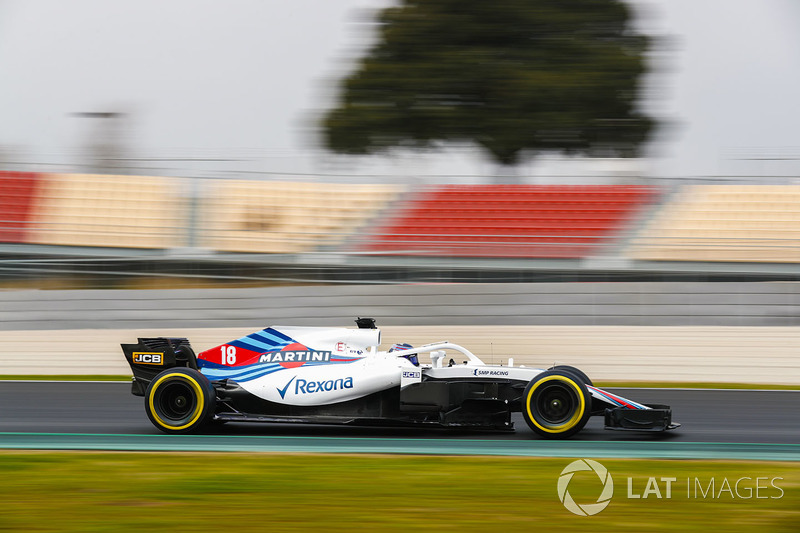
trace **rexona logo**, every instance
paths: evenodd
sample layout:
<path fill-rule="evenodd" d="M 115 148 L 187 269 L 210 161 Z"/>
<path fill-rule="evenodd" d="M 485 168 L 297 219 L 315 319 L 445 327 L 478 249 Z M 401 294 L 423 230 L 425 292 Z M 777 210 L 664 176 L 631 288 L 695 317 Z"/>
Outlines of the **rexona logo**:
<path fill-rule="evenodd" d="M 613 480 L 610 474 L 604 466 L 597 462 L 590 459 L 580 459 L 571 463 L 564 468 L 558 480 L 557 489 L 559 499 L 568 510 L 576 515 L 585 516 L 591 516 L 599 513 L 607 507 L 613 495 Z M 570 494 L 568 488 L 569 484 L 575 473 L 580 471 L 593 471 L 599 478 L 603 486 L 602 491 L 600 495 L 595 503 L 577 504 Z"/>
<path fill-rule="evenodd" d="M 329 362 L 331 357 L 331 351 L 284 351 L 278 352 L 265 353 L 260 356 L 259 362 L 264 363 L 303 362 Z"/>
<path fill-rule="evenodd" d="M 321 381 L 314 381 L 302 379 L 297 379 L 296 375 L 282 388 L 277 388 L 277 390 L 283 400 L 291 385 L 294 381 L 294 394 L 297 395 L 313 394 L 323 392 L 327 392 L 346 389 L 352 389 L 354 385 L 352 377 L 341 378 Z"/>
<path fill-rule="evenodd" d="M 137 364 L 142 364 L 163 365 L 163 353 L 155 353 L 135 352 L 132 354 L 133 358 L 133 362 Z"/>
<path fill-rule="evenodd" d="M 473 375 L 478 376 L 508 376 L 509 372 L 506 370 L 482 369 L 475 369 Z"/>

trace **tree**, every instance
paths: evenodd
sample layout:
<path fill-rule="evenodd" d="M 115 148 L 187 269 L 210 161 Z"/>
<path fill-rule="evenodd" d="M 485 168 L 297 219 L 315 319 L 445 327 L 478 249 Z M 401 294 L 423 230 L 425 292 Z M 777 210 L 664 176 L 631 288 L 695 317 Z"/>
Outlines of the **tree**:
<path fill-rule="evenodd" d="M 638 82 L 645 70 L 644 56 L 649 39 L 630 30 L 630 9 L 619 0 L 403 0 L 400 6 L 386 9 L 379 14 L 380 40 L 365 56 L 356 70 L 343 80 L 339 104 L 322 119 L 325 147 L 336 152 L 354 154 L 378 153 L 397 147 L 436 147 L 446 143 L 478 143 L 498 164 L 513 165 L 541 151 L 561 151 L 592 156 L 634 156 L 654 124 L 636 109 Z"/>

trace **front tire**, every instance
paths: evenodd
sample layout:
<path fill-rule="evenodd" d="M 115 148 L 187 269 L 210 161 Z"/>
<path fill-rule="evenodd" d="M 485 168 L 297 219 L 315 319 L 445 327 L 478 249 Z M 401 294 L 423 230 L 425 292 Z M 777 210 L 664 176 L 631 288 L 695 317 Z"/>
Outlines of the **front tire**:
<path fill-rule="evenodd" d="M 196 370 L 188 368 L 173 368 L 164 371 L 157 375 L 149 385 L 145 393 L 145 410 L 150 421 L 161 431 L 172 434 L 189 433 L 197 431 L 207 423 L 213 413 L 215 404 L 215 395 L 213 387 L 205 376 Z"/>
<path fill-rule="evenodd" d="M 575 434 L 583 428 L 591 415 L 591 397 L 585 384 L 573 374 L 564 371 L 553 370 L 542 372 L 530 381 L 523 394 L 522 409 L 523 417 L 530 428 L 540 436 L 549 439 L 565 439 Z"/>
<path fill-rule="evenodd" d="M 576 376 L 582 380 L 584 384 L 589 386 L 593 386 L 593 382 L 584 372 L 577 368 L 572 366 L 564 365 L 555 365 L 547 370 L 556 371 L 560 371 L 570 373 Z"/>

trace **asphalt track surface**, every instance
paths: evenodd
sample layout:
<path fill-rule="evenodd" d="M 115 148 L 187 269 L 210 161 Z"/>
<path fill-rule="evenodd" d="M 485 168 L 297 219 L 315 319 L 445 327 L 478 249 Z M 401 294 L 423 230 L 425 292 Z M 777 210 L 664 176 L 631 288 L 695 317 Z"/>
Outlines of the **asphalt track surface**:
<path fill-rule="evenodd" d="M 583 431 L 574 437 L 572 441 L 650 441 L 673 442 L 798 444 L 800 440 L 800 391 L 764 391 L 673 389 L 608 389 L 616 393 L 644 403 L 660 403 L 672 405 L 674 421 L 682 423 L 682 427 L 674 431 L 654 434 L 610 431 L 604 430 L 600 417 L 593 417 Z M 130 384 L 122 382 L 24 382 L 0 381 L 0 435 L 13 433 L 46 434 L 162 435 L 146 418 L 142 398 L 130 394 Z M 516 431 L 512 433 L 484 433 L 442 430 L 396 429 L 308 425 L 230 423 L 215 431 L 220 435 L 231 436 L 316 437 L 359 439 L 396 439 L 401 438 L 448 439 L 453 446 L 459 446 L 458 440 L 480 439 L 498 441 L 537 440 L 518 413 L 513 417 Z"/>

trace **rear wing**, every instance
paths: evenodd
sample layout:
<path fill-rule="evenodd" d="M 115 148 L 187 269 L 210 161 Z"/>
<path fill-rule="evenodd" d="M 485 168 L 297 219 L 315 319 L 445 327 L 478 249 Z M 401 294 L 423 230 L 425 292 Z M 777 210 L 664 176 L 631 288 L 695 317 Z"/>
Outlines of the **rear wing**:
<path fill-rule="evenodd" d="M 197 358 L 187 338 L 171 338 L 159 337 L 157 338 L 139 338 L 137 344 L 120 344 L 124 354 L 133 372 L 132 387 L 131 393 L 138 396 L 144 396 L 146 388 L 155 377 L 164 370 L 175 367 L 187 367 L 197 370 Z"/>

